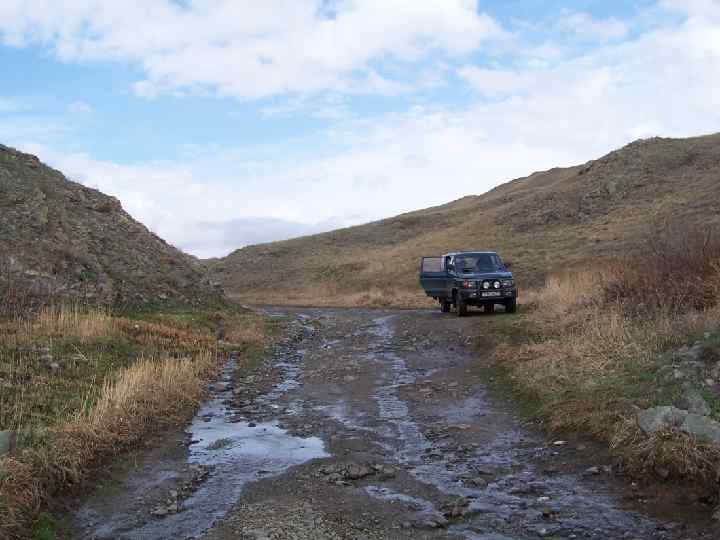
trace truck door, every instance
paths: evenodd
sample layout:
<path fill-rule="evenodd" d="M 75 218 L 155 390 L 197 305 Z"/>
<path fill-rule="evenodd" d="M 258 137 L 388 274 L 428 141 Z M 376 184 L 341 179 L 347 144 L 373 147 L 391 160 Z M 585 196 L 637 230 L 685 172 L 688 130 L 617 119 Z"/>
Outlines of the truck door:
<path fill-rule="evenodd" d="M 423 257 L 421 261 L 420 272 L 420 281 L 423 288 L 429 296 L 438 297 L 443 297 L 447 296 L 447 271 L 443 257 Z"/>

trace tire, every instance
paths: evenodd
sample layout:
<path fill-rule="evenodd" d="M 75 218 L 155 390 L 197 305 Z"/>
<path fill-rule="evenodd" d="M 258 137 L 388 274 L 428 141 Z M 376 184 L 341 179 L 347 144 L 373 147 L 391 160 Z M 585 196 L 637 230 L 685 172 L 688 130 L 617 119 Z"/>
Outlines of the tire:
<path fill-rule="evenodd" d="M 441 300 L 440 303 L 440 308 L 442 313 L 446 313 L 450 312 L 452 304 L 452 302 L 445 300 Z"/>
<path fill-rule="evenodd" d="M 508 300 L 505 304 L 505 309 L 506 313 L 516 313 L 517 309 L 517 300 L 515 299 L 511 299 L 513 300 Z"/>
<path fill-rule="evenodd" d="M 487 314 L 491 314 L 495 312 L 495 305 L 493 304 L 486 304 L 484 307 L 484 312 Z"/>
<path fill-rule="evenodd" d="M 467 309 L 468 311 L 467 305 L 463 300 L 461 295 L 458 293 L 456 296 L 457 316 L 459 317 L 463 317 L 467 315 Z"/>

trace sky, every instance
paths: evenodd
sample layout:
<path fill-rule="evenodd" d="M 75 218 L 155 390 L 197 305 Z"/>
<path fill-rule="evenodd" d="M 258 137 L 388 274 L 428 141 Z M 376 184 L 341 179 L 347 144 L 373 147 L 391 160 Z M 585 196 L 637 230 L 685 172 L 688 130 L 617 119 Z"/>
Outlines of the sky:
<path fill-rule="evenodd" d="M 124 0 L 1 0 L 0 5 L 0 142 L 34 154 L 72 179 L 119 198 L 126 211 L 169 242 L 199 257 L 222 256 L 244 245 L 288 238 L 362 223 L 488 191 L 499 183 L 553 167 L 587 162 L 636 139 L 654 136 L 684 137 L 720 131 L 720 0 Z"/>

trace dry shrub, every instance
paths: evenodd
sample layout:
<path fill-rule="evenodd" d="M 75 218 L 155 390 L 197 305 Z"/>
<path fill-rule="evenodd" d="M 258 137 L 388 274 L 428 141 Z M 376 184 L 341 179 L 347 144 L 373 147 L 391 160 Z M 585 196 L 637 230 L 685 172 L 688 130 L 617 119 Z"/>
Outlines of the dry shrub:
<path fill-rule="evenodd" d="M 622 301 L 639 314 L 652 310 L 684 311 L 688 309 L 702 310 L 716 305 L 720 288 L 720 229 L 716 226 L 703 227 L 679 221 L 657 220 L 645 236 L 644 246 L 635 257 L 626 261 L 604 285 L 605 293 L 609 299 Z"/>
<path fill-rule="evenodd" d="M 664 469 L 662 476 L 669 476 L 698 480 L 707 484 L 717 483 L 720 478 L 720 447 L 698 441 L 689 435 L 672 429 L 661 430 L 649 435 L 642 432 L 633 416 L 626 416 L 616 424 L 617 428 L 610 442 L 611 447 L 622 457 L 626 470 L 637 476 L 651 477 Z"/>
<path fill-rule="evenodd" d="M 660 377 L 664 352 L 706 332 L 716 332 L 719 324 L 720 242 L 712 231 L 668 223 L 649 240 L 647 250 L 630 260 L 605 264 L 601 267 L 549 276 L 545 287 L 528 295 L 532 309 L 527 318 L 530 342 L 522 345 L 501 345 L 495 350 L 494 358 L 505 365 L 518 388 L 537 399 L 550 430 L 582 430 L 611 444 L 616 451 L 625 457 L 630 471 L 645 472 L 661 468 L 688 479 L 708 480 L 720 470 L 720 449 L 678 432 L 649 435 L 642 434 L 635 419 L 636 407 L 644 408 L 658 404 L 670 405 L 678 391 L 672 382 Z"/>
<path fill-rule="evenodd" d="M 264 323 L 258 319 L 249 320 L 245 319 L 238 320 L 231 319 L 227 322 L 225 338 L 224 340 L 232 346 L 236 346 L 239 344 L 257 346 L 263 345 L 267 340 L 266 328 Z"/>
<path fill-rule="evenodd" d="M 153 347 L 158 350 L 169 349 L 175 349 L 194 350 L 198 348 L 209 347 L 215 342 L 214 338 L 206 332 L 190 327 L 177 327 L 164 324 L 121 318 L 116 319 L 117 328 L 126 335 L 131 336 L 133 340 L 140 344 Z"/>
<path fill-rule="evenodd" d="M 214 341 L 209 334 L 190 325 L 174 325 L 135 320 L 114 316 L 105 308 L 89 308 L 75 304 L 64 304 L 59 306 L 48 306 L 41 309 L 38 313 L 27 320 L 18 319 L 0 324 L 0 345 L 30 345 L 52 341 L 56 339 L 77 338 L 82 344 L 101 339 L 110 339 L 124 336 L 141 345 L 150 346 L 158 350 L 173 348 L 193 349 L 211 346 Z"/>
<path fill-rule="evenodd" d="M 118 334 L 118 319 L 114 318 L 106 309 L 89 309 L 76 305 L 63 305 L 55 307 L 44 307 L 38 314 L 24 325 L 19 337 L 30 343 L 39 337 L 49 338 L 58 337 L 77 337 L 82 342 L 103 337 L 111 337 Z"/>

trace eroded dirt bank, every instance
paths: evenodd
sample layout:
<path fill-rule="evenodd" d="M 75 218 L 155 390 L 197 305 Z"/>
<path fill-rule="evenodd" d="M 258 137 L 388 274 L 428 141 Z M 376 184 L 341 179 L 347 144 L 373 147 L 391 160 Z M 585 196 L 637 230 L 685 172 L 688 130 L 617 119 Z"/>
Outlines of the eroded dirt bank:
<path fill-rule="evenodd" d="M 140 454 L 115 473 L 116 481 L 86 498 L 69 519 L 71 538 L 134 539 L 187 538 L 224 539 L 419 538 L 521 539 L 540 538 L 683 539 L 719 537 L 701 503 L 690 497 L 664 497 L 624 481 L 609 457 L 586 441 L 550 439 L 520 421 L 511 405 L 490 397 L 482 379 L 486 377 L 469 345 L 471 336 L 482 333 L 486 316 L 480 314 L 463 320 L 433 311 L 398 312 L 316 309 L 267 309 L 269 315 L 288 318 L 287 332 L 270 359 L 252 372 L 237 370 L 231 358 L 210 399 L 184 433 L 171 434 L 160 447 Z"/>

